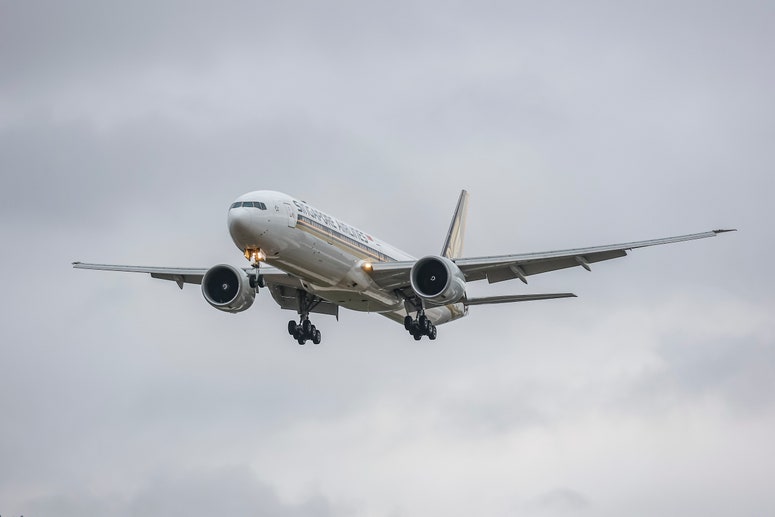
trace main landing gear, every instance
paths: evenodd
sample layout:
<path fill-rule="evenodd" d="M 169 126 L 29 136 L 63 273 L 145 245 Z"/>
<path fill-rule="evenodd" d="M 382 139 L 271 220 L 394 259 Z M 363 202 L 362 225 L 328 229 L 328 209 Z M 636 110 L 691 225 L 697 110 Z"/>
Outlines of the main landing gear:
<path fill-rule="evenodd" d="M 321 341 L 321 332 L 313 325 L 309 319 L 309 314 L 322 300 L 318 297 L 301 290 L 297 291 L 298 311 L 300 318 L 298 325 L 294 320 L 288 321 L 288 333 L 297 341 L 299 345 L 304 345 L 309 339 L 317 346 Z"/>
<path fill-rule="evenodd" d="M 298 324 L 294 320 L 288 321 L 288 332 L 300 345 L 304 345 L 308 339 L 310 340 L 316 345 L 321 343 L 321 332 L 312 324 L 308 318 L 303 316 Z"/>
<path fill-rule="evenodd" d="M 405 316 L 404 323 L 405 329 L 413 336 L 416 341 L 419 341 L 424 336 L 428 336 L 430 340 L 435 340 L 437 336 L 437 329 L 425 315 L 424 311 L 420 310 L 416 319 L 409 315 Z"/>

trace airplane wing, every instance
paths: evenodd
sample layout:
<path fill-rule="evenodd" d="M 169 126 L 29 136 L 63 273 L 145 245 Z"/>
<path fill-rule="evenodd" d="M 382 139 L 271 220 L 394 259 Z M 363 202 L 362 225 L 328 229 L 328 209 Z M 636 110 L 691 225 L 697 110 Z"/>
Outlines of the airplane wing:
<path fill-rule="evenodd" d="M 625 256 L 628 250 L 666 244 L 713 237 L 717 234 L 736 230 L 714 230 L 707 232 L 649 240 L 584 248 L 532 253 L 452 259 L 465 275 L 466 281 L 473 281 L 486 279 L 491 283 L 518 278 L 526 284 L 528 276 L 556 270 L 579 266 L 591 271 L 590 264 Z M 375 282 L 384 289 L 404 289 L 410 285 L 410 272 L 415 261 L 374 263 L 371 275 Z"/>
<path fill-rule="evenodd" d="M 142 273 L 150 274 L 154 278 L 175 281 L 182 290 L 184 284 L 201 284 L 203 277 L 208 268 L 187 268 L 134 266 L 122 265 L 99 264 L 76 262 L 72 262 L 73 267 L 79 269 Z"/>
<path fill-rule="evenodd" d="M 73 267 L 79 269 L 140 273 L 150 274 L 152 278 L 175 281 L 182 290 L 184 284 L 200 284 L 208 268 L 163 267 L 151 266 L 136 266 L 72 262 Z M 292 285 L 300 287 L 300 283 L 297 279 L 278 269 L 270 266 L 261 266 L 260 273 L 266 283 L 273 283 L 283 285 Z M 241 268 L 250 275 L 254 272 L 254 268 Z"/>
<path fill-rule="evenodd" d="M 150 274 L 152 278 L 174 281 L 182 289 L 185 284 L 200 284 L 208 268 L 190 268 L 116 265 L 73 262 L 73 268 Z M 274 299 L 282 309 L 297 310 L 298 306 L 298 292 L 303 290 L 300 280 L 272 266 L 262 265 L 260 271 L 264 286 L 268 288 Z M 338 316 L 338 306 L 325 300 L 320 300 L 309 312 L 313 312 Z M 241 268 L 250 275 L 254 272 L 254 268 Z"/>

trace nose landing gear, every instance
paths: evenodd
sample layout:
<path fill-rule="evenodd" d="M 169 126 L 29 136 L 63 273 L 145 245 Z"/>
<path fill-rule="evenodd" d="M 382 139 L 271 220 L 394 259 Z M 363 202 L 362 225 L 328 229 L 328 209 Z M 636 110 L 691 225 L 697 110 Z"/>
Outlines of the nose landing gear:
<path fill-rule="evenodd" d="M 437 329 L 424 313 L 421 309 L 418 313 L 417 318 L 407 315 L 404 320 L 404 328 L 418 341 L 424 336 L 428 336 L 430 340 L 435 340 L 437 336 Z"/>
<path fill-rule="evenodd" d="M 258 249 L 247 248 L 244 253 L 245 257 L 251 262 L 251 266 L 255 269 L 253 275 L 250 275 L 250 286 L 255 289 L 256 295 L 261 287 L 265 287 L 263 278 L 260 274 L 260 264 L 266 259 L 266 255 L 262 250 Z"/>

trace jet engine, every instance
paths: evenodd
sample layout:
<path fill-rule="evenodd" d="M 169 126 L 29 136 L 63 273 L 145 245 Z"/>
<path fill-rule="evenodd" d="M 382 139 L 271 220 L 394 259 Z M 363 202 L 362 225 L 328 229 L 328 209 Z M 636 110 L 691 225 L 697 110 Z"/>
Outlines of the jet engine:
<path fill-rule="evenodd" d="M 411 270 L 410 275 L 411 286 L 415 293 L 425 301 L 438 305 L 444 305 L 457 302 L 465 296 L 465 276 L 455 263 L 446 257 L 436 256 L 427 256 L 417 261 Z"/>
<path fill-rule="evenodd" d="M 210 268 L 203 277 L 201 286 L 203 295 L 209 304 L 219 310 L 232 313 L 241 312 L 248 309 L 253 304 L 255 297 L 255 290 L 250 284 L 250 279 L 245 271 L 226 264 L 221 264 Z"/>

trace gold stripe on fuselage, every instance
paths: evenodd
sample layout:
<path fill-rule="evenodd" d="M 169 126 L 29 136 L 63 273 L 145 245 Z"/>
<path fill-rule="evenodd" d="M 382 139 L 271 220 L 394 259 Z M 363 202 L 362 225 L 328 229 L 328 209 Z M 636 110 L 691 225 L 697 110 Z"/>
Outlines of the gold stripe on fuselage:
<path fill-rule="evenodd" d="M 359 242 L 342 235 L 327 227 L 309 219 L 303 216 L 298 216 L 297 221 L 297 228 L 331 244 L 342 250 L 352 254 L 361 259 L 382 262 L 396 261 L 395 259 L 373 249 L 362 243 L 354 244 L 348 241 Z"/>

